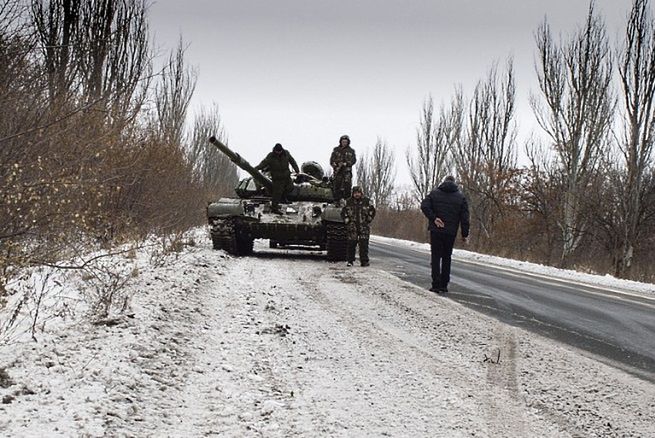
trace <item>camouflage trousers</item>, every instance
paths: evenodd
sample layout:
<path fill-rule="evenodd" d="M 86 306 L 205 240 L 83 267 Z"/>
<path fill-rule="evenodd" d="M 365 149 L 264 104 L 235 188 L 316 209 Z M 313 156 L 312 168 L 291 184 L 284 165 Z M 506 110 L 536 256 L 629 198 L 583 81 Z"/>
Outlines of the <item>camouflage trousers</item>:
<path fill-rule="evenodd" d="M 348 241 L 364 240 L 368 240 L 370 235 L 370 225 L 365 224 L 350 223 L 346 225 L 346 233 Z"/>
<path fill-rule="evenodd" d="M 335 175 L 333 179 L 333 191 L 334 195 L 337 200 L 349 198 L 351 196 L 352 182 L 352 173 L 343 171 Z"/>
<path fill-rule="evenodd" d="M 362 238 L 355 240 L 348 240 L 347 253 L 347 262 L 355 262 L 356 247 L 359 246 L 359 259 L 361 264 L 369 264 L 369 257 L 368 253 L 369 245 L 369 238 Z"/>

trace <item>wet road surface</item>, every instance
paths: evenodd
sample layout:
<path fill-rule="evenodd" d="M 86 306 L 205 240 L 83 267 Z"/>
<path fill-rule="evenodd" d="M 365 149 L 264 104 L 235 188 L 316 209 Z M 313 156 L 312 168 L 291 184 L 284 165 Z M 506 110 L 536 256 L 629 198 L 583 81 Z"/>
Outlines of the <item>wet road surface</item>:
<path fill-rule="evenodd" d="M 649 381 L 655 382 L 655 297 L 644 297 L 625 291 L 615 290 L 549 278 L 542 275 L 526 273 L 507 268 L 454 259 L 447 298 L 494 317 L 506 323 L 526 329 L 578 348 L 608 364 L 622 369 Z M 370 244 L 370 254 L 373 266 L 387 271 L 409 282 L 427 289 L 431 285 L 429 261 L 429 252 L 419 248 L 409 248 L 378 241 L 372 238 Z"/>

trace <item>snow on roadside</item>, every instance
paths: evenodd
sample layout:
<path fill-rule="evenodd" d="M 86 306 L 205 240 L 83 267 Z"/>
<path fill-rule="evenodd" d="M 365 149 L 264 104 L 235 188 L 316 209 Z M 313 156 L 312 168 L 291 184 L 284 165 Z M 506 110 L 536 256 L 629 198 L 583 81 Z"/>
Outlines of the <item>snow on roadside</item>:
<path fill-rule="evenodd" d="M 377 269 L 347 268 L 312 255 L 283 257 L 258 247 L 259 256 L 238 259 L 210 249 L 211 244 L 205 235 L 196 238 L 197 243 L 149 268 L 141 263 L 148 257 L 137 253 L 138 274 L 128 287 L 133 296 L 128 314 L 96 326 L 83 318 L 54 316 L 37 340 L 17 339 L 0 345 L 0 430 L 0 436 L 424 436 L 464 437 L 473 436 L 654 436 L 655 428 L 655 386 L 543 338 L 499 322 L 409 284 Z M 62 289 L 67 290 L 76 284 L 61 280 Z"/>
<path fill-rule="evenodd" d="M 550 278 L 556 278 L 590 285 L 641 293 L 648 295 L 655 295 L 655 284 L 621 279 L 608 275 L 598 275 L 557 268 L 524 261 L 510 259 L 478 253 L 460 249 L 455 249 L 453 253 L 453 259 L 469 262 L 502 267 L 528 273 L 546 276 Z M 425 252 L 430 252 L 430 245 L 426 243 L 421 243 L 380 236 L 371 236 L 371 240 L 382 243 L 393 245 L 399 245 Z"/>

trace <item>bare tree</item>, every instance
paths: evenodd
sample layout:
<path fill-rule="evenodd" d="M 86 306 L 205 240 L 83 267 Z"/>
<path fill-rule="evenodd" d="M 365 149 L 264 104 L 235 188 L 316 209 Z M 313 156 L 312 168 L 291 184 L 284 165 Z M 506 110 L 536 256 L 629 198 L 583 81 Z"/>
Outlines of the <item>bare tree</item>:
<path fill-rule="evenodd" d="M 22 4 L 17 0 L 0 0 L 0 34 L 3 40 L 12 32 L 16 21 L 21 19 L 22 12 Z"/>
<path fill-rule="evenodd" d="M 551 150 L 545 147 L 533 138 L 526 143 L 525 148 L 526 155 L 529 161 L 525 176 L 521 184 L 521 206 L 527 220 L 536 221 L 541 232 L 541 241 L 540 250 L 545 256 L 543 260 L 547 263 L 551 264 L 551 257 L 555 251 L 555 245 L 557 230 L 558 207 L 559 209 L 562 189 L 559 185 L 562 179 L 557 177 L 557 166 L 551 155 Z"/>
<path fill-rule="evenodd" d="M 634 0 L 628 20 L 624 44 L 618 55 L 620 82 L 624 109 L 623 134 L 618 144 L 624 160 L 618 172 L 621 176 L 618 186 L 624 190 L 618 198 L 622 212 L 620 224 L 620 254 L 616 256 L 615 274 L 622 277 L 628 274 L 632 265 L 635 248 L 638 244 L 644 231 L 641 226 L 645 218 L 646 208 L 644 202 L 648 187 L 644 182 L 648 172 L 653 170 L 653 144 L 655 137 L 655 22 L 652 15 L 649 0 Z"/>
<path fill-rule="evenodd" d="M 369 158 L 366 153 L 361 155 L 357 162 L 356 172 L 357 178 L 357 183 L 363 190 L 365 194 L 370 195 L 372 189 L 371 176 L 369 170 L 370 167 L 369 162 Z"/>
<path fill-rule="evenodd" d="M 38 126 L 43 117 L 44 92 L 43 88 L 44 82 L 41 70 L 33 61 L 33 53 L 35 34 L 25 17 L 25 8 L 23 3 L 18 0 L 0 0 L 0 67 L 0 107 L 5 109 L 0 120 L 0 162 L 5 164 L 15 162 L 21 156 L 32 153 L 24 142 L 18 141 L 21 134 Z M 3 165 L 0 174 L 9 167 Z M 29 101 L 29 106 L 23 103 Z"/>
<path fill-rule="evenodd" d="M 31 4 L 33 19 L 37 32 L 48 82 L 48 93 L 52 105 L 61 105 L 63 100 L 69 99 L 73 91 L 73 85 L 79 72 L 79 63 L 75 56 L 75 50 L 79 43 L 81 37 L 79 33 L 81 25 L 80 20 L 81 5 L 79 0 L 33 0 Z"/>
<path fill-rule="evenodd" d="M 449 171 L 451 160 L 450 152 L 453 145 L 458 142 L 461 134 L 463 117 L 463 100 L 461 90 L 457 90 L 448 109 L 441 107 L 438 118 L 434 115 L 434 104 L 431 96 L 425 100 L 421 113 L 420 125 L 417 131 L 417 143 L 415 152 L 408 150 L 406 154 L 406 161 L 409 169 L 413 187 L 414 198 L 420 202 L 438 183 Z"/>
<path fill-rule="evenodd" d="M 194 170 L 194 177 L 214 195 L 226 195 L 230 193 L 238 180 L 237 170 L 235 165 L 223 154 L 208 142 L 209 136 L 214 136 L 227 145 L 227 137 L 224 130 L 218 107 L 215 103 L 208 109 L 203 108 L 196 116 L 189 141 L 189 150 L 188 154 Z"/>
<path fill-rule="evenodd" d="M 31 101 L 38 102 L 37 96 L 42 93 L 38 79 L 40 73 L 30 63 L 29 54 L 33 36 L 22 25 L 23 8 L 19 0 L 0 0 L 0 76 L 0 107 L 4 109 L 0 122 L 0 196 L 0 303 L 3 299 L 5 280 L 11 276 L 11 271 L 17 268 L 15 253 L 18 252 L 14 243 L 34 226 L 23 219 L 22 201 L 24 193 L 21 189 L 21 176 L 24 170 L 20 165 L 16 167 L 16 163 L 21 163 L 29 156 L 30 151 L 26 144 L 14 136 L 18 133 L 31 128 L 38 115 L 38 110 L 24 103 Z"/>
<path fill-rule="evenodd" d="M 497 65 L 493 65 L 485 80 L 478 82 L 469 106 L 467 123 L 464 136 L 453 151 L 457 172 L 471 203 L 471 212 L 479 229 L 478 236 L 483 234 L 488 237 L 495 218 L 498 214 L 503 214 L 503 204 L 516 164 L 516 124 L 514 120 L 515 98 L 515 85 L 512 60 L 509 59 L 503 76 L 499 77 Z"/>
<path fill-rule="evenodd" d="M 414 197 L 420 202 L 434 187 L 437 181 L 438 164 L 439 158 L 435 153 L 434 148 L 435 143 L 434 136 L 435 125 L 433 100 L 430 95 L 424 102 L 421 112 L 420 125 L 417 131 L 417 136 L 416 151 L 407 150 L 406 159 L 412 181 Z M 446 152 L 443 151 L 444 161 Z"/>
<path fill-rule="evenodd" d="M 170 55 L 167 63 L 162 72 L 161 79 L 155 88 L 155 101 L 159 133 L 164 140 L 170 144 L 181 145 L 184 134 L 184 128 L 188 107 L 196 85 L 196 74 L 184 65 L 184 49 L 182 39 L 180 39 L 177 49 Z"/>
<path fill-rule="evenodd" d="M 599 168 L 599 159 L 606 152 L 614 105 L 611 88 L 612 62 L 604 22 L 596 15 L 593 0 L 590 5 L 585 23 L 567 42 L 555 42 L 546 20 L 539 28 L 536 34 L 538 54 L 537 74 L 543 103 L 533 96 L 532 105 L 539 124 L 547 134 L 557 155 L 564 193 L 562 212 L 559 224 L 562 234 L 563 246 L 560 263 L 565 266 L 583 237 L 587 221 L 580 211 L 585 190 Z"/>
<path fill-rule="evenodd" d="M 385 140 L 378 138 L 374 147 L 370 155 L 366 155 L 359 160 L 357 167 L 358 185 L 362 186 L 363 190 L 373 202 L 375 206 L 388 206 L 394 187 L 395 172 L 393 152 Z"/>
<path fill-rule="evenodd" d="M 105 121 L 120 128 L 135 117 L 145 96 L 150 66 L 146 9 L 145 0 L 31 0 L 32 17 L 36 28 L 48 82 L 48 91 L 53 107 L 58 107 L 74 98 L 85 103 L 94 103 L 99 106 L 95 109 L 105 114 Z"/>
<path fill-rule="evenodd" d="M 0 106 L 4 111 L 0 121 L 0 299 L 3 284 L 25 266 L 55 262 L 77 253 L 81 247 L 91 249 L 111 243 L 113 238 L 143 236 L 153 232 L 176 233 L 202 222 L 207 190 L 196 178 L 180 139 L 188 100 L 193 87 L 179 86 L 185 71 L 179 52 L 171 56 L 163 75 L 165 85 L 154 91 L 150 77 L 151 67 L 145 0 L 0 0 Z M 168 100 L 159 107 L 168 118 L 167 138 L 177 144 L 166 144 L 147 120 L 153 115 L 142 104 L 147 95 L 155 103 L 157 91 Z"/>
<path fill-rule="evenodd" d="M 390 204 L 391 209 L 397 212 L 403 212 L 412 210 L 417 212 L 421 212 L 418 208 L 411 189 L 407 187 L 398 187 L 394 192 L 391 197 Z M 423 220 L 420 225 L 424 225 Z"/>

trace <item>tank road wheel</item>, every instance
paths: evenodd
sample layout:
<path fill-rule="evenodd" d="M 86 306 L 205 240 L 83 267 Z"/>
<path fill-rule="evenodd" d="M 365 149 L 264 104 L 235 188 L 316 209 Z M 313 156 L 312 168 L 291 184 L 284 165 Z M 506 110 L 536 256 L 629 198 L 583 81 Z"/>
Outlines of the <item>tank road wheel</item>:
<path fill-rule="evenodd" d="M 330 261 L 345 261 L 347 257 L 347 236 L 345 224 L 337 223 L 331 223 L 326 226 L 327 236 L 326 242 L 327 258 Z"/>
<path fill-rule="evenodd" d="M 222 246 L 222 242 L 220 238 L 214 234 L 212 233 L 211 235 L 213 247 L 214 250 L 219 250 L 223 249 Z"/>
<path fill-rule="evenodd" d="M 211 231 L 213 249 L 218 250 L 223 250 L 232 255 L 239 255 L 238 251 L 236 227 L 233 219 L 226 219 L 224 220 L 216 220 L 212 226 Z"/>
<path fill-rule="evenodd" d="M 238 235 L 236 241 L 238 255 L 245 256 L 251 255 L 253 252 L 254 243 L 254 239 L 253 239 L 248 236 L 244 235 Z"/>
<path fill-rule="evenodd" d="M 239 255 L 237 246 L 236 237 L 235 235 L 225 235 L 227 236 L 222 236 L 218 239 L 220 242 L 217 248 L 215 244 L 214 247 L 215 249 L 221 249 L 232 255 Z"/>

